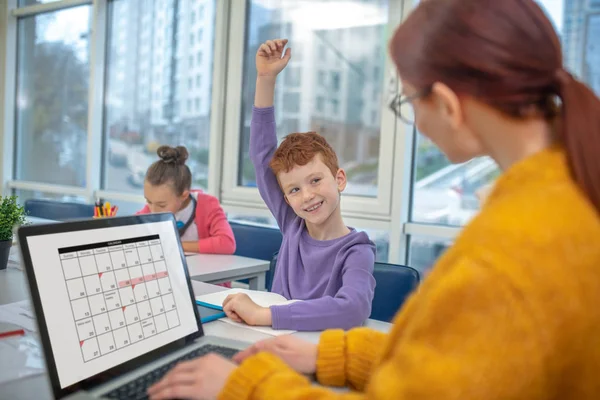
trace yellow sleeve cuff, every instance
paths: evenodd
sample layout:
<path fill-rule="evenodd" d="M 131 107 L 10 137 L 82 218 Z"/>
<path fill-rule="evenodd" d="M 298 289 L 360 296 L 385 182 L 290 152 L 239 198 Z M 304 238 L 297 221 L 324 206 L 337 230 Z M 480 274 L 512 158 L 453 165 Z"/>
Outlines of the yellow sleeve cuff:
<path fill-rule="evenodd" d="M 259 384 L 275 372 L 284 370 L 289 368 L 285 363 L 275 356 L 266 352 L 262 352 L 246 359 L 230 376 L 218 397 L 219 400 L 246 400 L 250 399 L 254 391 Z"/>
<path fill-rule="evenodd" d="M 330 330 L 324 331 L 321 335 L 318 347 L 317 368 L 317 378 L 320 384 L 327 386 L 345 386 L 346 380 L 346 375 L 345 371 L 346 367 L 345 352 L 345 331 L 339 330 Z"/>

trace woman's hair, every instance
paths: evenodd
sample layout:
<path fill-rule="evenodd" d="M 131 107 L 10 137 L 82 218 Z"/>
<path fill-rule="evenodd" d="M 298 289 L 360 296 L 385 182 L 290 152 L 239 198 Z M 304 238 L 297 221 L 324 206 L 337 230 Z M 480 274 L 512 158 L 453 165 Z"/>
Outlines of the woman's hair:
<path fill-rule="evenodd" d="M 185 163 L 188 158 L 188 150 L 183 146 L 172 147 L 164 145 L 157 148 L 157 154 L 160 159 L 154 162 L 149 168 L 146 174 L 145 180 L 153 186 L 157 186 L 165 184 L 171 185 L 177 195 L 181 195 L 185 191 L 191 189 L 191 173 L 189 168 Z"/>
<path fill-rule="evenodd" d="M 548 119 L 560 115 L 557 140 L 565 147 L 570 170 L 574 180 L 586 194 L 596 209 L 600 212 L 600 101 L 588 87 L 576 79 L 564 69 L 560 41 L 552 24 L 535 0 L 423 0 L 396 31 L 390 43 L 390 53 L 403 80 L 422 90 L 437 82 L 444 83 L 459 95 L 468 95 L 488 104 L 514 118 L 527 118 L 531 116 L 542 116 Z"/>

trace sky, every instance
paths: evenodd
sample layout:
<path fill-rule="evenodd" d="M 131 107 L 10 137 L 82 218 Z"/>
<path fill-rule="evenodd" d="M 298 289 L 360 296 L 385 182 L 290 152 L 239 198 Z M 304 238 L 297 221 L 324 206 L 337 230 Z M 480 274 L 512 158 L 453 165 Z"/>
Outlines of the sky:
<path fill-rule="evenodd" d="M 563 20 L 564 6 L 565 1 L 571 1 L 569 0 L 537 0 L 542 6 L 553 21 L 559 33 L 562 31 Z"/>

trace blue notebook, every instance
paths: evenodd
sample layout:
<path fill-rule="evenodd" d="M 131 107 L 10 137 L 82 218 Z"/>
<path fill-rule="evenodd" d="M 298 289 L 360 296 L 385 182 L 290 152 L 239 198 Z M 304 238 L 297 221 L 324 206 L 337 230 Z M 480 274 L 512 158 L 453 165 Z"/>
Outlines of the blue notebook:
<path fill-rule="evenodd" d="M 226 314 L 222 311 L 222 307 L 215 306 L 211 304 L 205 303 L 198 301 L 196 301 L 202 323 L 206 323 L 222 318 L 226 317 Z"/>

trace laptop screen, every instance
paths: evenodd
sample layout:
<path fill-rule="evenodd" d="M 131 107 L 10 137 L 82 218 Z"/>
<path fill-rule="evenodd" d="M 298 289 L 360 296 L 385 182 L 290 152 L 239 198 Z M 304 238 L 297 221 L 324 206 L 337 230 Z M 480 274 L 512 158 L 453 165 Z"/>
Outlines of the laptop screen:
<path fill-rule="evenodd" d="M 59 384 L 62 389 L 197 332 L 199 327 L 191 297 L 180 245 L 173 218 L 154 218 L 153 222 L 140 223 L 143 217 L 129 217 L 130 224 L 111 226 L 98 220 L 77 223 L 86 225 L 90 228 L 24 236 L 31 263 L 48 338 L 51 348 Z"/>

